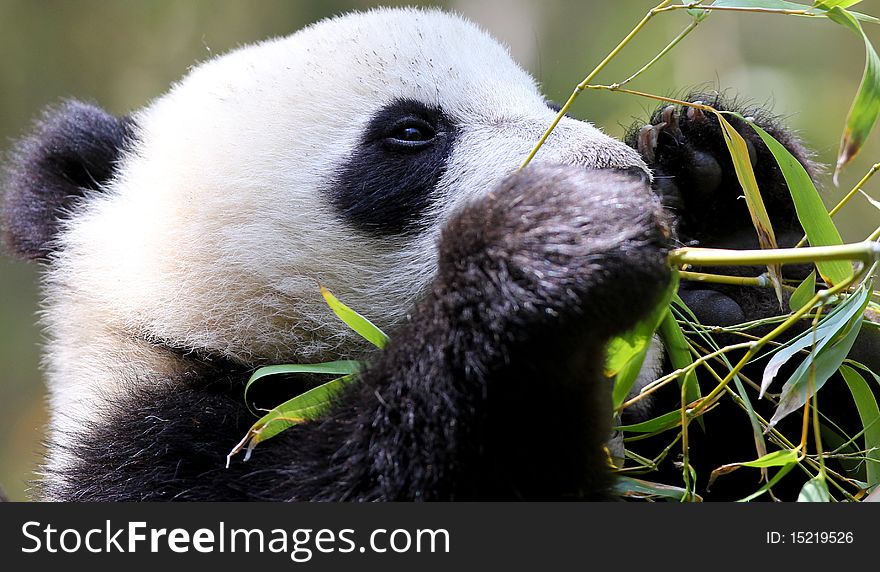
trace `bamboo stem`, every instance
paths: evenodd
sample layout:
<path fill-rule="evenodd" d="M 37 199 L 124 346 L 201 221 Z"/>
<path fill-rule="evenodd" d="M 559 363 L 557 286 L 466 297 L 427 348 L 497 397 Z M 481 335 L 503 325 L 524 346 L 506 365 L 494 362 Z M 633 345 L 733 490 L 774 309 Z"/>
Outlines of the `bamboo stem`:
<path fill-rule="evenodd" d="M 652 59 L 640 69 L 626 79 L 613 85 L 618 88 L 632 81 L 651 67 L 670 51 L 699 25 L 700 20 L 694 19 L 686 28 Z"/>
<path fill-rule="evenodd" d="M 696 248 L 687 247 L 674 250 L 669 254 L 669 261 L 672 266 L 690 265 L 695 266 L 732 266 L 798 263 L 807 263 L 819 261 L 842 260 L 860 261 L 868 265 L 880 259 L 880 244 L 868 240 L 863 242 L 833 246 L 822 246 L 818 247 L 752 250 L 739 250 Z"/>
<path fill-rule="evenodd" d="M 668 6 L 653 10 L 657 13 L 680 10 L 699 9 L 709 11 L 753 13 L 759 13 L 800 16 L 813 17 L 822 17 L 822 13 L 811 12 L 807 9 L 802 10 L 782 9 L 755 7 L 718 6 L 708 5 L 703 5 L 702 2 L 691 2 L 693 3 Z"/>
<path fill-rule="evenodd" d="M 734 285 L 739 286 L 773 287 L 769 280 L 765 275 L 754 277 L 743 277 L 714 274 L 686 271 L 679 271 L 679 276 L 681 280 Z"/>
<path fill-rule="evenodd" d="M 752 13 L 761 13 L 816 17 L 824 16 L 820 13 L 812 12 L 810 8 L 803 10 L 794 10 L 748 7 L 703 6 L 703 0 L 682 4 L 670 5 L 673 0 L 664 0 L 650 10 L 630 32 L 575 88 L 552 122 L 529 153 L 519 168 L 520 170 L 529 164 L 544 144 L 563 117 L 567 114 L 577 97 L 586 89 L 590 87 L 590 83 L 626 46 L 656 15 L 669 11 L 699 9 L 710 12 L 717 11 Z M 622 85 L 641 73 L 672 48 L 699 23 L 696 19 L 693 23 L 644 68 L 635 73 L 632 77 L 617 85 Z M 610 91 L 625 91 L 617 88 Z"/>
<path fill-rule="evenodd" d="M 668 6 L 674 0 L 664 0 L 648 12 L 642 19 L 620 43 L 588 74 L 586 78 L 577 85 L 550 125 L 522 163 L 520 169 L 528 165 L 543 145 L 561 120 L 568 112 L 576 99 L 585 88 L 607 65 L 610 61 L 620 53 L 623 49 L 645 26 L 660 10 Z"/>

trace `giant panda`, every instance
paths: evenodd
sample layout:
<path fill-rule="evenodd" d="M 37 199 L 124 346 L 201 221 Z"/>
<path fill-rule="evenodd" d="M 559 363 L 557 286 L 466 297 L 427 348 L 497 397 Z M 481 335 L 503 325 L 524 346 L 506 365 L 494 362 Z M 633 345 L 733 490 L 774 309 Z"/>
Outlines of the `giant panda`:
<path fill-rule="evenodd" d="M 199 65 L 164 95 L 132 115 L 117 118 L 90 104 L 70 100 L 47 111 L 11 153 L 4 184 L 3 235 L 9 253 L 42 263 L 46 365 L 52 421 L 38 498 L 66 501 L 612 499 L 613 484 L 605 444 L 611 434 L 610 387 L 602 372 L 605 343 L 649 313 L 670 281 L 667 250 L 690 239 L 713 246 L 750 228 L 712 119 L 666 107 L 625 143 L 582 121 L 565 116 L 530 167 L 516 169 L 556 114 L 531 77 L 486 32 L 457 16 L 434 10 L 376 9 L 321 21 L 285 38 L 249 45 Z M 243 399 L 243 385 L 255 368 L 275 363 L 323 361 L 365 357 L 369 365 L 322 419 L 295 426 L 256 448 L 251 459 L 226 465 L 226 455 L 255 420 Z M 321 286 L 392 334 L 387 349 L 373 352 L 329 312 L 318 291 Z M 686 295 L 699 310 L 725 320 L 753 314 L 756 301 L 696 288 Z M 784 196 L 784 182 L 757 138 L 749 138 L 760 183 L 772 197 Z M 730 226 L 700 228 L 700 210 L 714 203 L 728 210 Z M 771 121 L 758 120 L 809 166 L 809 156 L 793 136 Z M 790 205 L 781 199 L 770 204 L 771 216 L 797 230 Z M 303 388 L 273 383 L 269 407 Z"/>

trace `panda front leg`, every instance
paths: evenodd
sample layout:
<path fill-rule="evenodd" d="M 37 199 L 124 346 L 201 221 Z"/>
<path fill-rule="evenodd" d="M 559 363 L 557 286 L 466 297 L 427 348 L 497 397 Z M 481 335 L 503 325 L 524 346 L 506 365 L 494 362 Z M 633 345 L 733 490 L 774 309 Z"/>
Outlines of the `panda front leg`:
<path fill-rule="evenodd" d="M 607 498 L 610 476 L 603 447 L 610 434 L 610 382 L 602 373 L 606 341 L 631 326 L 655 305 L 671 274 L 664 258 L 669 234 L 660 207 L 641 178 L 602 171 L 585 171 L 576 167 L 533 166 L 508 178 L 501 185 L 451 218 L 440 241 L 439 271 L 430 294 L 365 375 L 350 407 L 361 413 L 338 456 L 347 467 L 352 498 L 413 499 L 524 499 Z"/>

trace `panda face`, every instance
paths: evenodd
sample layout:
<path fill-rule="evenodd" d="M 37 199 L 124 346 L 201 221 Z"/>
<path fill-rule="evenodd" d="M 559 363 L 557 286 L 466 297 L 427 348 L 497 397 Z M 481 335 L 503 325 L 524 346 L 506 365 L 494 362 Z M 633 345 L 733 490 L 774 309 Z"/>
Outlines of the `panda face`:
<path fill-rule="evenodd" d="M 392 331 L 435 273 L 435 244 L 442 222 L 464 203 L 486 191 L 517 167 L 555 116 L 531 77 L 513 62 L 505 49 L 468 21 L 434 11 L 378 10 L 318 23 L 291 36 L 248 47 L 199 65 L 167 94 L 134 116 L 134 138 L 106 192 L 88 201 L 62 234 L 63 245 L 50 280 L 50 304 L 61 316 L 80 315 L 76 328 L 108 323 L 141 339 L 253 364 L 327 358 L 359 348 L 321 302 L 317 285 L 324 285 L 350 305 Z M 537 160 L 596 168 L 645 168 L 636 152 L 586 123 L 564 117 Z"/>

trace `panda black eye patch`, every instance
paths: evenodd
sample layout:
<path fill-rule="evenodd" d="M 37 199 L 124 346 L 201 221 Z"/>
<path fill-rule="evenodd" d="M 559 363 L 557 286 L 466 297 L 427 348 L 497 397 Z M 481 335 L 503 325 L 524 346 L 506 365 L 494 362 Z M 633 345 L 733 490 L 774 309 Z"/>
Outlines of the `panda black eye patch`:
<path fill-rule="evenodd" d="M 440 108 L 409 99 L 399 99 L 386 104 L 369 119 L 356 148 L 343 163 L 329 188 L 330 202 L 343 219 L 355 227 L 374 235 L 401 235 L 416 231 L 425 224 L 428 208 L 434 199 L 436 187 L 445 171 L 455 134 L 451 123 Z"/>

